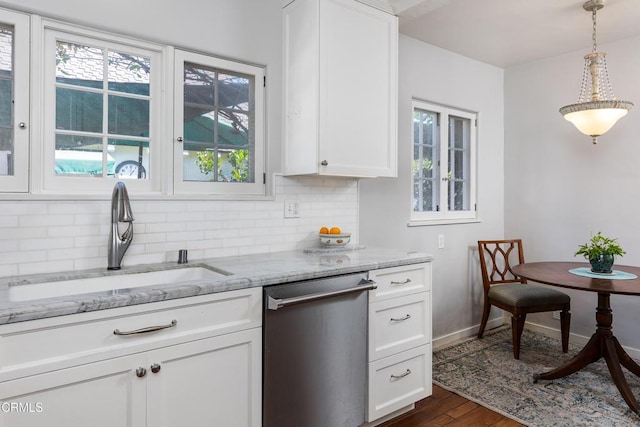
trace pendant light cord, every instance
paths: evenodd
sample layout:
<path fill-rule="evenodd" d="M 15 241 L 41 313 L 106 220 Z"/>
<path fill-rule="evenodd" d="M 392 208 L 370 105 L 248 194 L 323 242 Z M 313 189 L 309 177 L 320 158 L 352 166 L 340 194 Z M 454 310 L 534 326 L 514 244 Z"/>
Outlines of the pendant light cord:
<path fill-rule="evenodd" d="M 593 42 L 592 48 L 592 52 L 597 52 L 597 42 L 596 33 L 597 31 L 596 26 L 597 28 L 596 21 L 596 16 L 597 10 L 595 7 L 592 11 L 593 32 L 592 37 L 592 44 Z"/>

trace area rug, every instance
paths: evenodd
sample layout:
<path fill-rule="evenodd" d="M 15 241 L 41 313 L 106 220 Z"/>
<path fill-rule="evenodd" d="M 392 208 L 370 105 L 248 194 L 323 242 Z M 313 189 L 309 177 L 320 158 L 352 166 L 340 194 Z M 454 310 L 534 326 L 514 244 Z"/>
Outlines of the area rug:
<path fill-rule="evenodd" d="M 436 350 L 433 354 L 433 381 L 438 385 L 526 425 L 534 427 L 561 426 L 640 426 L 640 417 L 631 412 L 612 381 L 606 363 L 602 359 L 571 375 L 557 380 L 533 382 L 533 374 L 547 371 L 558 366 L 575 355 L 582 347 L 571 343 L 568 354 L 562 353 L 559 340 L 526 329 L 522 336 L 520 360 L 514 360 L 512 351 L 511 331 L 508 327 L 486 332 L 483 339 L 473 338 L 446 348 Z M 636 398 L 640 398 L 640 378 L 622 368 Z"/>

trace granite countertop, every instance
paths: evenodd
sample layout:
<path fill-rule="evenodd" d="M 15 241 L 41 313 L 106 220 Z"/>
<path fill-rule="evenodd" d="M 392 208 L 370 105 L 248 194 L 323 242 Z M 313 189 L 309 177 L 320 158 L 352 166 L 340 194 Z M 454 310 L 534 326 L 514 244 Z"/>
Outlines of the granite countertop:
<path fill-rule="evenodd" d="M 295 251 L 195 260 L 190 260 L 188 264 L 166 263 L 126 266 L 126 256 L 121 270 L 109 271 L 105 268 L 81 271 L 0 278 L 0 324 L 4 324 L 127 306 L 234 290 L 272 285 L 391 267 L 431 261 L 433 256 L 427 254 L 386 249 L 360 247 L 355 250 L 348 248 L 344 250 Z M 94 292 L 22 301 L 16 301 L 10 293 L 10 288 L 32 284 L 47 283 L 47 287 L 56 285 L 55 281 L 108 276 L 113 277 L 117 288 L 118 275 L 201 266 L 215 269 L 229 274 L 218 278 L 160 285 Z"/>

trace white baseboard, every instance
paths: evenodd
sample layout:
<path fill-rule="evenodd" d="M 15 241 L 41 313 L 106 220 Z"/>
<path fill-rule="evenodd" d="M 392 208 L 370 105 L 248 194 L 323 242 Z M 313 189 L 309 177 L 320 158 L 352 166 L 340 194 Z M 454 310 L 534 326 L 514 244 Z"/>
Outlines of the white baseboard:
<path fill-rule="evenodd" d="M 432 347 L 434 351 L 439 348 L 460 340 L 468 338 L 477 335 L 479 329 L 479 325 L 475 325 L 475 326 L 468 328 L 449 334 L 432 339 Z M 501 317 L 488 321 L 485 330 L 489 330 L 501 326 L 505 323 L 505 319 Z"/>
<path fill-rule="evenodd" d="M 433 339 L 433 351 L 452 343 L 458 341 L 477 335 L 479 329 L 479 325 L 474 326 L 442 336 Z M 538 332 L 550 337 L 560 339 L 561 335 L 559 329 L 554 328 L 529 322 L 525 322 L 525 329 Z M 570 333 L 570 343 L 576 344 L 583 347 L 588 341 L 590 337 L 579 335 L 574 333 Z M 486 331 L 509 323 L 507 318 L 501 317 L 488 321 Z M 629 356 L 636 360 L 640 360 L 640 350 L 630 347 L 622 346 Z"/>

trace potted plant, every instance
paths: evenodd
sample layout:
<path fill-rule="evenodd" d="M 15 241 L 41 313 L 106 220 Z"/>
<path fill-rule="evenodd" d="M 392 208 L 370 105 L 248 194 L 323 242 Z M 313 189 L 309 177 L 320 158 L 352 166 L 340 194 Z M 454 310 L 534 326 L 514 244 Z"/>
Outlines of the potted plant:
<path fill-rule="evenodd" d="M 602 235 L 599 231 L 587 243 L 580 245 L 574 256 L 581 255 L 591 263 L 591 271 L 595 273 L 607 274 L 611 274 L 615 255 L 622 256 L 627 252 L 618 244 L 617 239 L 608 238 Z"/>

